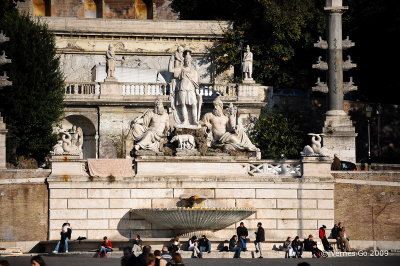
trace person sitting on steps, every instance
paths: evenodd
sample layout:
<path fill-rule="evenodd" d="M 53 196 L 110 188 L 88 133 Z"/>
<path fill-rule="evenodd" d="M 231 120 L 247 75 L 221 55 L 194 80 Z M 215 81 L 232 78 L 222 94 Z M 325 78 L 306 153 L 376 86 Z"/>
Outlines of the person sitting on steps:
<path fill-rule="evenodd" d="M 103 239 L 103 241 L 99 249 L 98 250 L 97 257 L 99 257 L 103 256 L 104 258 L 108 258 L 107 252 L 108 253 L 113 251 L 112 246 L 112 242 L 105 236 Z"/>

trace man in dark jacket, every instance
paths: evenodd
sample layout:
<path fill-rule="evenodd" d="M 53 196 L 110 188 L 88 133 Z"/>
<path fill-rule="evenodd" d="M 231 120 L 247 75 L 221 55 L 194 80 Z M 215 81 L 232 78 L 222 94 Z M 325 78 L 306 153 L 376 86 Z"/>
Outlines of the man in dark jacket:
<path fill-rule="evenodd" d="M 334 226 L 331 231 L 332 238 L 335 239 L 336 239 L 337 249 L 340 250 L 342 245 L 341 243 L 340 234 L 341 229 L 340 227 L 340 223 L 338 224 L 334 224 Z"/>
<path fill-rule="evenodd" d="M 247 251 L 246 244 L 246 239 L 248 235 L 248 231 L 246 227 L 245 227 L 243 222 L 241 222 L 239 227 L 237 227 L 237 235 L 242 246 L 242 251 Z"/>
<path fill-rule="evenodd" d="M 255 231 L 256 237 L 255 243 L 256 249 L 256 253 L 258 253 L 259 251 L 260 255 L 259 258 L 263 258 L 262 253 L 262 248 L 261 243 L 265 241 L 265 232 L 262 226 L 262 224 L 260 221 L 257 225 L 258 229 L 256 233 Z"/>
<path fill-rule="evenodd" d="M 320 255 L 317 255 L 323 253 L 318 249 L 317 244 L 314 240 L 312 235 L 308 235 L 310 236 L 308 238 L 304 240 L 304 250 L 307 251 L 311 251 L 313 257 L 320 257 Z"/>

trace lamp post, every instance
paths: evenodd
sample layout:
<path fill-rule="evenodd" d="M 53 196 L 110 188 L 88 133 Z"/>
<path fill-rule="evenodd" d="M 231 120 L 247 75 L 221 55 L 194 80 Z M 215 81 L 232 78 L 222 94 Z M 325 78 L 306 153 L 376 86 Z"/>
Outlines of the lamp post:
<path fill-rule="evenodd" d="M 381 156 L 381 152 L 380 137 L 380 117 L 382 113 L 382 108 L 381 104 L 378 104 L 376 112 L 378 120 L 377 121 L 378 125 L 377 123 L 378 130 L 377 128 L 377 140 L 378 150 L 378 154 L 379 160 Z"/>
<path fill-rule="evenodd" d="M 367 119 L 368 131 L 368 170 L 370 170 L 371 162 L 371 149 L 370 132 L 370 121 L 372 113 L 372 107 L 370 105 L 366 105 L 365 110 Z"/>

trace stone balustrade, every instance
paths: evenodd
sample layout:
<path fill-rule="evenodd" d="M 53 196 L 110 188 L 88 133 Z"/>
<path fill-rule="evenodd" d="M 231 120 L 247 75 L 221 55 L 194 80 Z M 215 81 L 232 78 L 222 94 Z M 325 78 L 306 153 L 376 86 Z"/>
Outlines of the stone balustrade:
<path fill-rule="evenodd" d="M 65 94 L 68 95 L 90 95 L 88 94 L 96 95 L 100 94 L 100 84 L 95 82 L 66 82 L 65 89 Z"/>
<path fill-rule="evenodd" d="M 138 96 L 149 96 L 170 95 L 170 83 L 154 83 L 132 82 L 116 82 L 120 96 L 129 96 L 133 95 Z M 220 96 L 237 97 L 238 95 L 238 85 L 234 83 L 222 84 L 202 83 L 200 86 L 200 93 L 203 97 L 208 98 L 214 98 L 220 95 Z M 66 82 L 65 88 L 65 92 L 66 96 L 83 95 L 98 95 L 102 94 L 102 90 L 103 82 Z"/>
<path fill-rule="evenodd" d="M 286 160 L 278 162 L 271 160 L 256 161 L 258 162 L 249 163 L 247 166 L 247 170 L 248 174 L 252 175 L 269 176 L 275 176 L 273 175 L 300 177 L 302 176 L 302 166 L 300 161 L 294 160 Z"/>

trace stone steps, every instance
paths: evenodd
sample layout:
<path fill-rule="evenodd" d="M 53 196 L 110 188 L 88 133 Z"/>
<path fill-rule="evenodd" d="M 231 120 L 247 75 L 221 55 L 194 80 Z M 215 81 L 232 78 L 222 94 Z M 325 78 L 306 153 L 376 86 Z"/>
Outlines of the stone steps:
<path fill-rule="evenodd" d="M 73 241 L 69 241 L 69 250 L 70 254 L 85 252 L 94 252 L 102 241 L 100 240 L 83 240 L 80 242 L 76 240 L 71 240 Z M 143 240 L 143 245 L 150 245 L 153 251 L 156 250 L 161 250 L 164 245 L 169 246 L 170 242 L 170 238 L 147 238 Z M 267 239 L 266 241 L 262 243 L 262 248 L 263 252 L 278 252 L 282 251 L 275 251 L 280 249 L 284 242 L 284 240 Z M 224 246 L 227 247 L 229 246 L 229 240 L 221 239 L 216 239 L 210 238 L 212 246 L 212 253 L 226 253 L 228 254 L 223 256 L 228 256 L 229 252 L 220 252 Z M 53 240 L 51 241 L 44 241 L 40 242 L 41 247 L 40 252 L 51 253 L 58 241 Z M 114 250 L 114 252 L 118 252 L 122 250 L 122 248 L 128 246 L 132 247 L 132 244 L 127 241 L 112 241 Z M 244 252 L 244 254 L 255 252 L 255 246 L 252 241 L 247 241 L 247 246 L 248 252 Z M 181 241 L 182 244 L 181 249 L 183 250 L 187 250 L 187 241 Z M 328 240 L 333 247 L 335 247 L 336 240 L 330 239 Z M 318 247 L 323 251 L 322 243 L 317 241 Z"/>
<path fill-rule="evenodd" d="M 49 256 L 55 256 L 64 257 L 68 256 L 75 257 L 83 257 L 88 258 L 95 257 L 97 253 L 94 251 L 79 251 L 75 252 L 62 253 L 52 254 L 43 254 Z M 213 251 L 210 253 L 203 253 L 203 259 L 210 258 L 233 258 L 234 254 L 233 252 L 227 252 Z M 285 251 L 277 251 L 269 250 L 267 251 L 263 251 L 263 258 L 285 258 Z M 248 251 L 246 252 L 241 252 L 241 258 L 258 258 L 259 254 L 258 254 L 253 251 Z M 122 251 L 114 251 L 108 253 L 108 258 L 120 258 L 124 255 Z M 179 252 L 183 258 L 191 258 L 192 255 L 192 251 L 180 251 Z M 302 258 L 312 258 L 311 252 L 304 252 Z"/>

